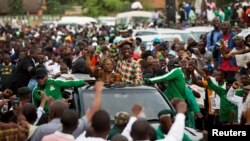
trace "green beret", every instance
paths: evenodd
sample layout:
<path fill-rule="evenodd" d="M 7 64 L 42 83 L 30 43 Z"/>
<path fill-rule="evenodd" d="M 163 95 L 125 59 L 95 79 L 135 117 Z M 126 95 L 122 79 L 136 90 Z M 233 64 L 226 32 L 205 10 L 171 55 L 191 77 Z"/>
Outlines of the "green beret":
<path fill-rule="evenodd" d="M 167 116 L 171 117 L 172 119 L 174 116 L 174 112 L 173 111 L 169 109 L 167 109 L 160 111 L 158 114 L 158 118 L 159 118 L 164 115 Z"/>

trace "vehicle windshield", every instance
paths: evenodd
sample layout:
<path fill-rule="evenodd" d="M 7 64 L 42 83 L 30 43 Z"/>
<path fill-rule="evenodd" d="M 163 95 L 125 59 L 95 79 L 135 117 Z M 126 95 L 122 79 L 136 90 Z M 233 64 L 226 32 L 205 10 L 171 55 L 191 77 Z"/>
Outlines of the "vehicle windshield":
<path fill-rule="evenodd" d="M 193 36 L 194 36 L 197 41 L 199 41 L 201 35 L 206 34 L 206 32 L 191 32 Z"/>
<path fill-rule="evenodd" d="M 166 109 L 170 109 L 170 107 L 167 102 L 157 90 L 152 90 L 148 89 L 144 90 L 140 89 L 105 89 L 103 92 L 101 109 L 105 109 L 109 114 L 110 115 L 112 120 L 114 120 L 114 116 L 117 112 L 124 111 L 130 113 L 131 113 L 131 109 L 134 104 L 139 104 L 143 106 L 145 115 L 148 120 L 157 119 L 158 119 L 157 115 L 161 110 Z M 93 100 L 94 95 L 92 90 L 88 90 L 84 92 L 83 97 L 83 103 L 85 112 L 90 105 Z"/>
<path fill-rule="evenodd" d="M 148 22 L 150 18 L 146 17 L 132 17 L 132 22 L 133 24 L 138 23 L 136 24 L 141 23 Z"/>

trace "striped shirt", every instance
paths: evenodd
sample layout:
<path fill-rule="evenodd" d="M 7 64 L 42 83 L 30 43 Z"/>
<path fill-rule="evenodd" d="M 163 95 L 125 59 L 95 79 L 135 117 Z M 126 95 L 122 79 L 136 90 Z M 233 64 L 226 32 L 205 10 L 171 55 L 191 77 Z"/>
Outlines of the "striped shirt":
<path fill-rule="evenodd" d="M 123 82 L 131 83 L 137 85 L 139 85 L 143 83 L 142 78 L 140 65 L 134 60 L 133 59 L 127 60 L 121 59 L 123 60 L 119 60 L 117 63 L 116 69 L 116 73 L 118 73 L 120 75 Z"/>

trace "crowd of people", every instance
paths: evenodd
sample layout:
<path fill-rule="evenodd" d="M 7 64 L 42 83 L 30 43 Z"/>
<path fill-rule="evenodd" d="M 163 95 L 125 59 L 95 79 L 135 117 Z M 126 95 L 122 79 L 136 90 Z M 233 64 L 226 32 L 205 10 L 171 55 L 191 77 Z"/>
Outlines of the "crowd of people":
<path fill-rule="evenodd" d="M 177 11 L 178 18 L 177 19 L 176 23 L 180 24 L 181 24 L 180 29 L 181 27 L 194 26 L 200 26 L 202 25 L 211 23 L 214 17 L 219 17 L 219 18 L 221 22 L 226 21 L 230 21 L 231 25 L 234 26 L 241 28 L 245 28 L 250 25 L 249 24 L 250 3 L 246 0 L 233 0 L 229 2 L 220 6 L 216 5 L 215 0 L 203 0 L 200 5 L 196 5 L 196 3 L 183 2 L 179 4 Z M 168 19 L 160 14 L 158 17 L 158 25 L 160 26 L 165 25 L 161 23 L 164 18 L 168 24 L 168 26 L 174 26 L 173 23 L 175 23 L 173 19 Z M 168 14 L 169 10 L 165 12 Z"/>
<path fill-rule="evenodd" d="M 1 110 L 0 119 L 0 141 L 20 141 L 24 140 L 37 141 L 63 140 L 67 141 L 76 140 L 101 140 L 125 141 L 130 140 L 159 140 L 176 141 L 183 140 L 188 141 L 193 139 L 185 132 L 186 128 L 194 134 L 190 129 L 204 131 L 201 138 L 206 139 L 206 131 L 217 125 L 246 125 L 250 124 L 250 68 L 250 32 L 244 36 L 238 36 L 231 28 L 232 23 L 225 21 L 215 16 L 211 21 L 214 30 L 201 36 L 199 41 L 190 38 L 186 44 L 176 38 L 171 45 L 157 37 L 153 39 L 153 50 L 148 50 L 140 37 L 132 38 L 133 30 L 120 26 L 114 27 L 104 26 L 98 27 L 94 24 L 85 27 L 81 26 L 76 27 L 55 25 L 30 27 L 24 25 L 19 28 L 9 25 L 1 26 L 0 31 L 0 106 Z M 162 107 L 162 111 L 157 111 L 160 125 L 155 129 L 146 120 L 146 115 L 142 116 L 143 105 L 136 104 L 131 106 L 131 113 L 121 111 L 114 115 L 109 115 L 104 109 L 100 109 L 104 84 L 124 85 L 128 84 L 136 86 L 141 85 L 157 86 L 171 102 L 176 112 Z M 94 99 L 86 114 L 79 118 L 78 112 L 72 109 L 72 96 L 64 89 L 75 87 L 80 87 L 88 85 L 86 81 L 75 78 L 73 74 L 88 74 L 96 79 Z M 114 126 L 110 122 L 110 116 L 114 116 Z M 237 4 L 236 9 L 245 8 Z M 211 3 L 211 9 L 216 7 Z"/>

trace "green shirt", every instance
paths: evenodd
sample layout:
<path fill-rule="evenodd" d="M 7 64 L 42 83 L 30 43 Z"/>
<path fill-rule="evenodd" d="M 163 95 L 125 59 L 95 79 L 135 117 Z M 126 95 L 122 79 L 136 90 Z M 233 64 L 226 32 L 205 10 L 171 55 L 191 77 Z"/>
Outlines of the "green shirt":
<path fill-rule="evenodd" d="M 66 88 L 77 87 L 85 85 L 85 81 L 83 80 L 70 80 L 66 81 L 60 80 L 48 79 L 46 82 L 45 87 L 44 89 L 39 87 L 38 85 L 34 88 L 32 96 L 33 96 L 33 101 L 35 105 L 35 106 L 39 107 L 41 100 L 41 98 L 38 92 L 40 90 L 45 92 L 47 96 L 50 96 L 56 100 L 58 99 L 62 99 L 61 88 Z M 48 105 L 46 102 L 44 109 L 45 112 L 49 111 L 48 110 Z"/>
<path fill-rule="evenodd" d="M 171 101 L 174 98 L 179 98 L 185 100 L 186 96 L 185 92 L 186 90 L 186 85 L 184 76 L 182 71 L 181 68 L 175 68 L 168 73 L 164 75 L 156 77 L 149 79 L 152 83 L 159 83 L 166 82 L 167 84 L 167 86 L 164 92 L 165 96 Z"/>
<path fill-rule="evenodd" d="M 114 126 L 110 131 L 108 135 L 108 136 L 107 140 L 111 140 L 115 135 L 120 134 L 121 134 L 123 130 L 114 125 Z"/>
<path fill-rule="evenodd" d="M 225 21 L 231 20 L 230 19 L 230 18 L 232 14 L 233 10 L 232 12 L 232 9 L 229 9 L 227 7 L 224 13 L 225 13 Z"/>
<path fill-rule="evenodd" d="M 198 105 L 193 93 L 192 92 L 186 85 L 184 75 L 181 68 L 175 68 L 168 73 L 164 75 L 156 77 L 149 79 L 152 83 L 159 83 L 166 82 L 167 84 L 167 86 L 164 92 L 164 94 L 170 101 L 174 98 L 177 98 L 182 99 L 186 101 L 188 105 L 188 109 L 189 109 L 187 113 L 188 118 L 187 119 L 189 120 L 186 120 L 185 125 L 189 127 L 194 128 L 195 124 L 193 111 L 194 112 L 196 113 L 200 112 L 199 105 Z"/>
<path fill-rule="evenodd" d="M 235 115 L 234 120 L 237 121 L 237 106 L 236 106 L 232 103 L 227 100 L 227 90 L 224 90 L 226 89 L 220 87 L 220 86 L 215 85 L 211 80 L 212 79 L 208 79 L 208 87 L 214 91 L 220 98 L 220 118 L 221 122 L 230 122 L 230 118 L 233 111 L 235 112 Z"/>
<path fill-rule="evenodd" d="M 157 139 L 158 140 L 164 139 L 165 138 L 164 135 L 163 131 L 161 130 L 160 126 L 159 126 L 156 131 Z M 192 141 L 189 137 L 189 136 L 184 133 L 184 135 L 182 141 Z"/>

